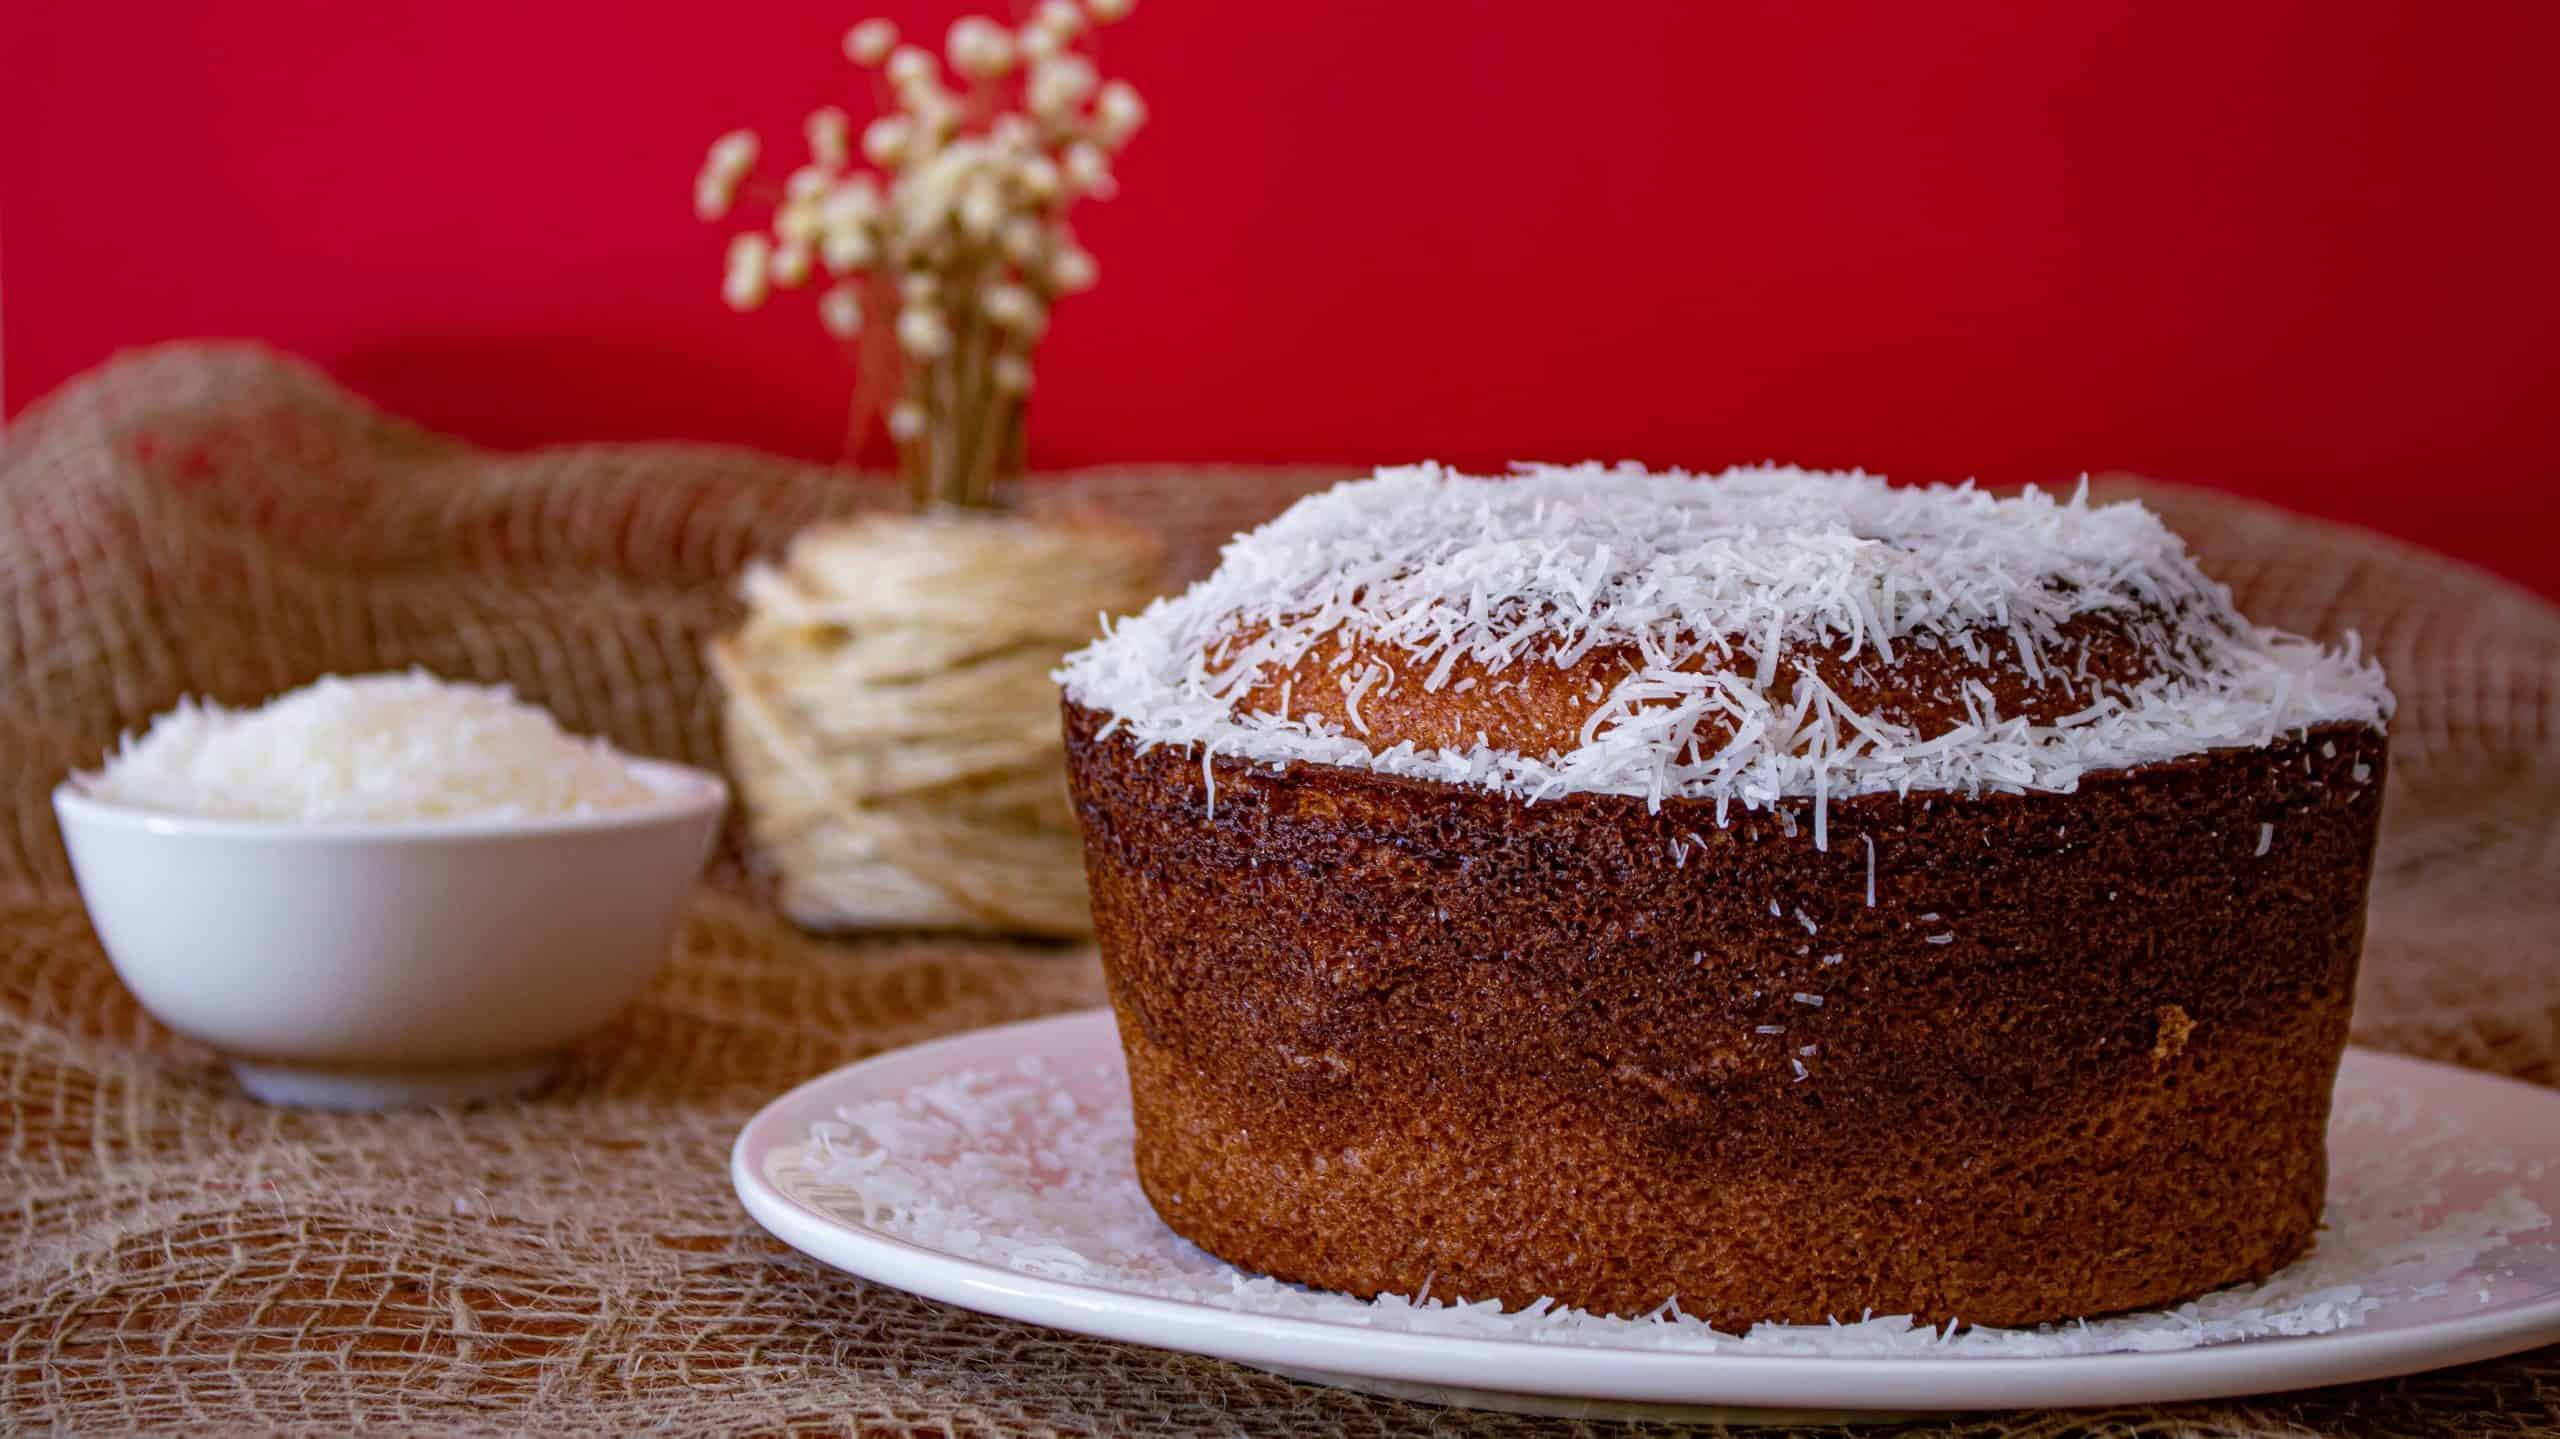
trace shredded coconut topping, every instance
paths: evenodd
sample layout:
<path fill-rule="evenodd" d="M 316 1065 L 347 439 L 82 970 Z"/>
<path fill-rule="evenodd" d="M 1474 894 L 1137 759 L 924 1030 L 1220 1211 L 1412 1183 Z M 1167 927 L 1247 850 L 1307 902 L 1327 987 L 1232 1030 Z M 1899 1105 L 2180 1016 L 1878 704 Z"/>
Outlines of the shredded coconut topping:
<path fill-rule="evenodd" d="M 85 777 L 90 795 L 152 810 L 229 818 L 318 824 L 400 822 L 461 818 L 510 819 L 596 814 L 646 804 L 660 794 L 607 743 L 566 733 L 549 712 L 517 700 L 510 689 L 448 681 L 416 670 L 351 677 L 328 676 L 244 712 L 188 699 L 155 719 L 145 734 L 126 737 L 100 773 Z"/>
<path fill-rule="evenodd" d="M 1890 487 L 1877 475 L 1761 466 L 1706 476 L 1597 465 L 1525 466 L 1506 478 L 1471 477 L 1430 465 L 1391 469 L 1313 496 L 1227 546 L 1213 576 L 1125 621 L 1068 658 L 1057 675 L 1068 694 L 1147 746 L 1174 744 L 1272 766 L 1304 761 L 1491 788 L 1532 800 L 1579 792 L 1709 800 L 1755 807 L 1811 796 L 1817 844 L 1826 844 L 1827 798 L 1875 792 L 2072 790 L 2084 774 L 2226 747 L 2255 747 L 2323 722 L 2384 725 L 2394 705 L 2378 666 L 2362 658 L 2353 633 L 2339 651 L 2248 623 L 2156 515 L 2135 502 L 2091 506 L 2084 485 L 2066 501 L 2033 489 L 2004 499 L 1970 486 Z M 1379 672 L 1343 676 L 1357 732 L 1317 715 L 1239 710 L 1259 682 L 1330 640 L 1393 656 L 1430 691 L 1443 689 L 1462 660 L 1497 676 L 1544 664 L 1568 669 L 1601 647 L 1632 656 L 1633 669 L 1608 688 L 1570 753 L 1525 754 L 1489 744 L 1372 747 L 1355 706 Z M 1987 688 L 1967 685 L 1965 720 L 1933 735 L 1856 707 L 1814 674 L 1813 654 L 1891 663 L 1912 648 L 1945 648 L 1981 661 L 2011 657 L 2029 679 L 2071 671 L 2061 627 L 2098 612 L 2119 618 L 2155 661 L 2138 684 L 2094 685 L 2086 707 L 2045 721 L 2002 713 Z"/>

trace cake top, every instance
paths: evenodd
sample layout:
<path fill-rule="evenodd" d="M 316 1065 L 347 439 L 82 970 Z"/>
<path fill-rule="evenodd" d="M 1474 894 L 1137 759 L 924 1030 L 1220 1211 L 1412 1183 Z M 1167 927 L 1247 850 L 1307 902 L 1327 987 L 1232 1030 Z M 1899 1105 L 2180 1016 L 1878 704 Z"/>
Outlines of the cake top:
<path fill-rule="evenodd" d="M 1967 486 L 1889 487 L 1880 476 L 1760 466 L 1705 476 L 1588 464 L 1474 478 L 1431 465 L 1388 469 L 1310 497 L 1227 546 L 1213 576 L 1113 627 L 1059 671 L 1067 693 L 1146 745 L 1172 743 L 1268 764 L 1314 762 L 1498 789 L 1532 800 L 1582 791 L 1744 804 L 1889 791 L 2071 790 L 2082 774 L 2226 747 L 2255 746 L 2322 722 L 2383 725 L 2393 704 L 2378 667 L 2358 656 L 2249 624 L 2155 514 L 2138 504 L 1992 494 Z"/>

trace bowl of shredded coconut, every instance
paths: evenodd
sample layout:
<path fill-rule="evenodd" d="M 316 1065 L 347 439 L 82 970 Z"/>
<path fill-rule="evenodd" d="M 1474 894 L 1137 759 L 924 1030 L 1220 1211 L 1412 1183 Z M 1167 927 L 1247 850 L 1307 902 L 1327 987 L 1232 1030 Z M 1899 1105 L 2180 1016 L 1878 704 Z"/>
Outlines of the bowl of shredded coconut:
<path fill-rule="evenodd" d="M 123 742 L 99 769 L 68 778 L 53 795 L 73 870 L 99 937 L 121 978 L 155 1019 L 223 1054 L 249 1093 L 270 1102 L 338 1108 L 387 1108 L 497 1097 L 536 1089 L 554 1075 L 567 1048 L 624 1010 L 659 968 L 727 804 L 725 783 L 702 770 L 625 755 L 600 740 L 575 735 L 504 688 L 457 683 L 416 672 L 322 679 L 247 710 L 187 700 Z"/>

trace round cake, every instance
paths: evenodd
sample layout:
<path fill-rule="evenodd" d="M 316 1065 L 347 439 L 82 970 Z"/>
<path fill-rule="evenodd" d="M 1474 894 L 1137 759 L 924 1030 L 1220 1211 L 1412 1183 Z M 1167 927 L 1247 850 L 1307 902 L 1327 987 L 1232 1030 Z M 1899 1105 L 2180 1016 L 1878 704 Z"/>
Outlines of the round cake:
<path fill-rule="evenodd" d="M 1645 1313 L 1669 1304 L 1727 1327 L 1892 1314 L 2008 1326 L 2168 1303 L 2273 1271 L 2310 1245 L 2322 1207 L 2329 1094 L 2347 1032 L 2393 701 L 2375 665 L 2250 623 L 2147 509 L 1767 467 L 1703 476 L 1582 465 L 1477 479 L 1425 465 L 1335 487 L 1230 543 L 1214 576 L 1116 626 L 1062 669 L 1069 764 L 1103 958 L 1131 1076 L 1140 1182 L 1171 1228 L 1238 1266 L 1331 1289 Z"/>

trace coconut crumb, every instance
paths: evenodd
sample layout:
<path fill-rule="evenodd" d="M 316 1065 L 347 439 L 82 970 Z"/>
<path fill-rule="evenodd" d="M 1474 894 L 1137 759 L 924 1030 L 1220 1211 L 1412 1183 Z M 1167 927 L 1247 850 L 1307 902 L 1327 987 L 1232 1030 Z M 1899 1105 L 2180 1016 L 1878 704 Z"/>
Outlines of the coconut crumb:
<path fill-rule="evenodd" d="M 2181 1053 L 2195 1028 L 2195 1023 L 2185 1010 L 2177 1004 L 2167 1004 L 2156 1010 L 2157 1034 L 2149 1057 L 2156 1063 L 2165 1062 Z"/>

